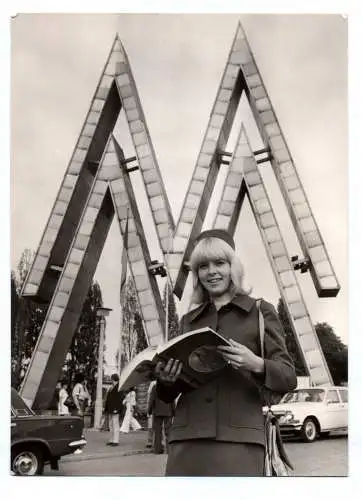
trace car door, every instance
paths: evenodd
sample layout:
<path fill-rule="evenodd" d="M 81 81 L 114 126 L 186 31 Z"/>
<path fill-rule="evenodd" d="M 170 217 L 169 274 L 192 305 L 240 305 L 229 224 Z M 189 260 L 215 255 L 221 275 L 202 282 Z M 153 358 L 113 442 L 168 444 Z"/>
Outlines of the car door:
<path fill-rule="evenodd" d="M 342 388 L 338 389 L 341 401 L 342 407 L 342 427 L 348 428 L 348 389 L 346 388 Z"/>
<path fill-rule="evenodd" d="M 326 406 L 326 419 L 325 424 L 326 422 L 325 429 L 337 429 L 343 426 L 343 405 L 340 399 L 339 393 L 338 393 L 337 389 L 328 389 L 325 402 Z"/>

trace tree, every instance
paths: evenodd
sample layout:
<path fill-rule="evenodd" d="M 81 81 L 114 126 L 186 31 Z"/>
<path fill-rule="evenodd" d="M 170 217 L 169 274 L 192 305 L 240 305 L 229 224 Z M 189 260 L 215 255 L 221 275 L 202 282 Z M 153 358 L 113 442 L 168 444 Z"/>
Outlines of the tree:
<path fill-rule="evenodd" d="M 136 292 L 132 278 L 130 276 L 121 295 L 122 318 L 121 333 L 121 367 L 128 363 L 137 353 L 147 347 L 147 343 L 144 330 L 138 302 Z"/>
<path fill-rule="evenodd" d="M 303 361 L 303 355 L 301 352 L 299 345 L 296 340 L 283 300 L 280 297 L 277 308 L 278 315 L 283 327 L 286 336 L 285 339 L 287 348 L 290 355 L 293 361 L 295 368 L 297 376 L 307 376 L 308 374 Z"/>
<path fill-rule="evenodd" d="M 343 382 L 348 382 L 348 348 L 335 333 L 333 328 L 325 322 L 315 324 L 315 328 L 325 357 L 335 385 L 339 385 Z"/>
<path fill-rule="evenodd" d="M 11 382 L 14 387 L 18 388 L 24 376 L 41 329 L 46 314 L 47 308 L 47 304 L 40 304 L 29 298 L 21 297 L 20 293 L 25 279 L 29 271 L 33 255 L 30 249 L 26 248 L 23 252 L 20 258 L 17 270 L 17 276 L 13 271 L 11 275 L 12 311 L 11 315 L 12 321 L 11 331 L 12 337 L 11 347 L 12 347 L 11 357 L 12 363 Z M 16 291 L 17 300 L 15 296 Z"/>
<path fill-rule="evenodd" d="M 339 385 L 343 382 L 348 382 L 348 349 L 336 334 L 331 326 L 327 322 L 315 324 L 316 333 L 333 380 L 334 384 Z M 286 333 L 286 341 L 288 350 L 292 358 L 296 368 L 296 372 L 298 376 L 308 375 L 306 370 L 305 370 L 299 345 L 295 339 L 285 308 L 283 301 L 279 298 L 278 309 L 278 314 Z"/>
<path fill-rule="evenodd" d="M 176 308 L 175 300 L 173 292 L 172 287 L 166 284 L 164 288 L 163 295 L 163 305 L 166 310 L 166 294 L 168 289 L 168 339 L 171 339 L 175 337 L 180 334 L 179 327 L 179 320 Z"/>
<path fill-rule="evenodd" d="M 63 376 L 67 381 L 70 386 L 74 385 L 75 374 L 82 373 L 86 378 L 88 385 L 88 389 L 94 402 L 96 382 L 96 378 L 98 367 L 98 353 L 100 333 L 100 323 L 97 314 L 97 308 L 102 307 L 103 303 L 101 290 L 98 282 L 93 282 L 89 288 L 74 336 L 63 367 Z"/>

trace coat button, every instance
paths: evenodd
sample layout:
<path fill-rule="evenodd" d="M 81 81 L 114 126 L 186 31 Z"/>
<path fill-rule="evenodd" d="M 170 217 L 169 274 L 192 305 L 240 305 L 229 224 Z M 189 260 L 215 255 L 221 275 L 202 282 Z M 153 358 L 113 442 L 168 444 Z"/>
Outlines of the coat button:
<path fill-rule="evenodd" d="M 213 398 L 211 397 L 206 397 L 205 400 L 208 404 L 209 403 L 213 402 Z"/>

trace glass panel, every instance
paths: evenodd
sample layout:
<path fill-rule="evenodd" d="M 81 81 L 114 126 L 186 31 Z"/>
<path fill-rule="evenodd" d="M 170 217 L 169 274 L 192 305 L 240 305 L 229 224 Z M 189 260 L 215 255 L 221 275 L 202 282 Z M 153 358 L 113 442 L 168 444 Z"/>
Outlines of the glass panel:
<path fill-rule="evenodd" d="M 295 285 L 292 286 L 284 288 L 285 297 L 287 302 L 289 303 L 291 302 L 295 302 L 300 299 L 300 293 L 298 287 Z"/>
<path fill-rule="evenodd" d="M 289 193 L 289 197 L 294 206 L 294 204 L 303 203 L 305 200 L 304 194 L 300 188 L 296 188 L 298 189 L 290 190 Z"/>
<path fill-rule="evenodd" d="M 128 249 L 127 255 L 128 253 L 128 258 L 131 263 L 134 262 L 141 261 L 139 260 L 143 259 L 143 254 L 140 246 L 136 246 Z"/>
<path fill-rule="evenodd" d="M 140 117 L 139 112 L 137 108 L 133 108 L 135 109 L 127 109 L 126 112 L 127 117 L 129 121 L 133 121 L 139 119 Z"/>
<path fill-rule="evenodd" d="M 50 338 L 45 335 L 42 335 L 38 346 L 38 350 L 49 355 L 50 352 L 53 346 L 53 344 L 54 338 Z M 62 310 L 64 310 L 63 307 Z"/>
<path fill-rule="evenodd" d="M 292 314 L 293 318 L 302 318 L 306 316 L 306 310 L 304 305 L 303 302 L 299 301 L 298 302 L 290 303 L 289 306 L 290 313 Z"/>
<path fill-rule="evenodd" d="M 236 66 L 231 64 L 228 64 L 226 70 L 225 75 L 230 76 L 228 77 L 236 78 L 238 74 L 239 70 L 240 69 Z"/>
<path fill-rule="evenodd" d="M 147 184 L 158 182 L 158 177 L 156 169 L 150 169 L 144 172 L 143 173 L 144 182 Z"/>
<path fill-rule="evenodd" d="M 154 162 L 152 156 L 147 156 L 147 157 L 140 159 L 140 166 L 143 171 L 147 170 L 155 168 L 154 167 Z"/>
<path fill-rule="evenodd" d="M 262 82 L 260 77 L 258 74 L 254 74 L 246 77 L 247 85 L 248 83 L 249 88 L 258 87 L 262 85 Z"/>
<path fill-rule="evenodd" d="M 217 101 L 215 104 L 214 110 L 214 114 L 215 113 L 222 115 L 225 115 L 228 109 L 228 102 Z M 224 90 L 225 92 L 228 90 Z M 231 91 L 230 92 L 231 94 Z"/>
<path fill-rule="evenodd" d="M 305 203 L 299 203 L 294 205 L 294 210 L 298 219 L 304 218 L 310 216 L 311 214 L 311 212 L 307 202 L 303 202 Z"/>
<path fill-rule="evenodd" d="M 322 289 L 333 289 L 338 288 L 338 284 L 336 279 L 333 274 L 333 276 L 329 276 L 320 278 L 320 285 Z"/>
<path fill-rule="evenodd" d="M 268 111 L 262 112 L 259 114 L 261 122 L 265 125 L 269 123 L 272 123 L 276 121 L 276 119 L 274 113 L 270 110 Z"/>
<path fill-rule="evenodd" d="M 66 266 L 66 267 L 64 271 L 64 276 L 74 279 L 75 279 L 78 273 L 79 269 L 79 266 L 80 265 L 69 262 Z"/>
<path fill-rule="evenodd" d="M 124 73 L 117 76 L 117 81 L 120 87 L 121 86 L 130 84 L 130 80 L 128 74 Z"/>
<path fill-rule="evenodd" d="M 196 209 L 198 206 L 200 201 L 200 197 L 190 193 L 191 194 L 188 194 L 186 199 L 185 202 L 185 207 L 192 208 Z"/>
<path fill-rule="evenodd" d="M 186 247 L 187 241 L 187 239 L 179 236 L 176 236 L 174 239 L 173 244 L 173 248 L 174 252 L 180 252 L 180 253 L 184 251 Z"/>
<path fill-rule="evenodd" d="M 134 133 L 143 131 L 145 130 L 144 123 L 140 120 L 135 120 L 130 123 L 130 128 L 131 132 L 135 132 Z"/>
<path fill-rule="evenodd" d="M 88 149 L 89 146 L 91 142 L 91 140 L 90 138 L 85 136 L 81 136 L 78 142 L 78 148 L 83 149 Z"/>
<path fill-rule="evenodd" d="M 92 232 L 94 224 L 94 222 L 90 222 L 83 220 L 83 221 L 80 228 L 80 233 L 81 235 L 90 236 Z"/>
<path fill-rule="evenodd" d="M 294 175 L 290 176 L 289 176 L 284 179 L 284 183 L 287 189 L 288 190 L 292 190 L 298 188 L 300 185 L 298 178 Z"/>
<path fill-rule="evenodd" d="M 124 98 L 123 103 L 124 107 L 126 110 L 130 110 L 136 108 L 136 101 L 134 97 L 129 97 L 125 99 Z"/>
<path fill-rule="evenodd" d="M 35 270 L 36 269 L 42 270 L 46 267 L 48 260 L 48 259 L 40 255 L 38 255 L 35 259 L 33 266 Z"/>
<path fill-rule="evenodd" d="M 235 85 L 236 79 L 237 78 L 231 77 L 226 75 L 223 79 L 222 83 L 222 87 L 226 89 L 233 89 Z M 240 69 L 236 66 L 235 67 L 236 69 Z"/>
<path fill-rule="evenodd" d="M 70 261 L 76 264 L 80 264 L 82 261 L 84 254 L 84 252 L 78 249 L 74 248 L 71 251 L 69 258 Z"/>
<path fill-rule="evenodd" d="M 154 215 L 156 224 L 167 223 L 168 221 L 166 210 L 158 210 L 154 212 Z"/>
<path fill-rule="evenodd" d="M 333 275 L 333 272 L 330 264 L 329 261 L 326 260 L 315 264 L 315 266 L 314 266 L 317 273 L 317 274 L 320 278 Z"/>
<path fill-rule="evenodd" d="M 247 172 L 245 176 L 245 179 L 249 187 L 254 186 L 261 183 L 261 179 L 259 174 L 258 171 L 254 170 L 256 171 Z"/>
<path fill-rule="evenodd" d="M 148 184 L 146 185 L 146 189 L 148 194 L 150 197 L 154 197 L 159 195 L 162 193 L 161 184 L 158 182 L 153 182 L 155 183 Z"/>
<path fill-rule="evenodd" d="M 269 212 L 271 209 L 269 202 L 267 198 L 263 198 L 256 201 L 255 204 L 256 211 L 260 214 L 267 212 Z"/>
<path fill-rule="evenodd" d="M 213 156 L 209 155 L 203 153 L 200 153 L 197 164 L 204 167 L 209 167 L 212 159 L 212 157 Z"/>
<path fill-rule="evenodd" d="M 156 197 L 152 197 L 150 201 L 151 205 L 153 211 L 157 210 L 162 209 L 164 208 L 164 204 L 162 196 L 154 196 Z"/>
<path fill-rule="evenodd" d="M 272 227 L 265 229 L 265 235 L 266 239 L 269 243 L 272 242 L 281 240 L 281 237 L 279 229 L 275 226 L 273 227 Z"/>
<path fill-rule="evenodd" d="M 139 158 L 148 157 L 146 156 L 151 156 L 151 152 L 149 147 L 148 144 L 142 144 L 144 145 L 136 146 L 137 153 Z"/>
<path fill-rule="evenodd" d="M 188 208 L 184 208 L 182 212 L 182 220 L 185 222 L 193 222 L 194 217 L 195 213 L 195 210 L 193 209 Z"/>
<path fill-rule="evenodd" d="M 337 390 L 329 390 L 327 391 L 327 395 L 326 402 L 329 403 L 334 403 L 332 404 L 338 403 L 340 402 Z"/>
<path fill-rule="evenodd" d="M 348 390 L 339 389 L 339 391 L 340 397 L 343 403 L 348 403 Z"/>
<path fill-rule="evenodd" d="M 281 163 L 279 166 L 280 172 L 283 178 L 291 175 L 295 175 L 295 169 L 292 163 L 288 161 L 289 162 Z"/>
<path fill-rule="evenodd" d="M 301 336 L 299 336 L 302 347 L 304 352 L 313 351 L 318 349 L 318 346 L 313 332 L 309 332 Z"/>
<path fill-rule="evenodd" d="M 319 235 L 317 231 L 312 231 L 305 234 L 305 239 L 308 246 L 308 247 L 312 247 L 321 245 L 322 243 Z"/>
<path fill-rule="evenodd" d="M 239 50 L 231 53 L 230 62 L 233 64 L 245 64 L 251 61 L 252 57 L 250 52 L 246 46 L 243 50 Z"/>
<path fill-rule="evenodd" d="M 222 201 L 219 206 L 218 210 L 219 214 L 223 215 L 227 215 L 231 216 L 232 215 L 235 208 L 235 203 L 224 201 Z"/>
<path fill-rule="evenodd" d="M 280 256 L 280 257 L 275 258 L 275 263 L 276 267 L 279 272 L 285 271 L 290 269 L 290 264 L 288 258 L 284 256 Z"/>
<path fill-rule="evenodd" d="M 261 97 L 263 98 L 256 99 L 255 104 L 258 111 L 263 112 L 261 111 L 266 111 L 271 109 L 271 104 L 268 98 L 266 97 Z"/>
<path fill-rule="evenodd" d="M 84 136 L 92 137 L 95 131 L 96 126 L 91 124 L 89 124 L 87 123 L 84 128 L 83 133 Z"/>
<path fill-rule="evenodd" d="M 276 150 L 274 152 L 274 158 L 279 162 L 285 162 L 290 160 L 290 156 L 287 150 L 287 149 L 282 148 L 284 149 Z"/>
<path fill-rule="evenodd" d="M 313 263 L 320 262 L 328 259 L 324 248 L 322 245 L 310 249 L 309 253 L 312 261 Z"/>
<path fill-rule="evenodd" d="M 101 112 L 104 106 L 104 100 L 99 99 L 95 99 L 92 104 L 92 110 L 97 112 Z"/>
<path fill-rule="evenodd" d="M 232 187 L 228 186 L 226 186 L 223 197 L 225 201 L 230 201 L 235 202 L 238 196 L 239 190 L 239 188 Z"/>
<path fill-rule="evenodd" d="M 281 132 L 280 128 L 276 122 L 273 123 L 267 124 L 264 128 L 269 138 L 280 134 Z"/>
<path fill-rule="evenodd" d="M 274 242 L 270 243 L 269 247 L 273 257 L 277 257 L 280 256 L 285 255 L 285 249 L 283 244 L 282 241 L 276 241 L 278 242 Z"/>
<path fill-rule="evenodd" d="M 100 113 L 99 113 L 92 111 L 88 114 L 87 119 L 87 123 L 92 124 L 97 124 L 100 116 Z"/>
<path fill-rule="evenodd" d="M 213 113 L 210 122 L 210 126 L 213 127 L 218 128 L 220 129 L 225 119 L 225 117 L 221 115 Z"/>
<path fill-rule="evenodd" d="M 299 318 L 294 321 L 295 328 L 298 334 L 301 334 L 309 332 L 312 330 L 312 326 L 308 317 L 304 316 L 304 317 Z"/>
<path fill-rule="evenodd" d="M 216 148 L 216 142 L 211 140 L 207 140 L 203 143 L 202 150 L 202 151 L 204 154 L 211 155 L 213 154 Z"/>
<path fill-rule="evenodd" d="M 288 287 L 296 283 L 295 277 L 293 271 L 287 271 L 280 273 L 280 278 L 284 287 Z"/>
<path fill-rule="evenodd" d="M 133 94 L 133 90 L 131 86 L 132 85 L 125 85 L 119 88 L 119 93 L 120 93 L 122 98 L 125 99 L 132 96 Z"/>
<path fill-rule="evenodd" d="M 85 250 L 87 248 L 89 240 L 89 237 L 85 235 L 81 234 L 78 234 L 78 235 L 76 238 L 74 245 L 75 247 L 81 250 Z"/>
<path fill-rule="evenodd" d="M 58 322 L 60 321 L 62 317 L 64 312 L 64 308 L 63 307 L 53 306 L 50 311 L 49 318 L 51 321 Z M 72 282 L 73 283 L 74 283 L 73 279 Z"/>
<path fill-rule="evenodd" d="M 230 216 L 222 215 L 223 214 L 218 214 L 215 220 L 215 227 L 222 229 L 226 229 L 227 231 L 230 221 Z"/>
<path fill-rule="evenodd" d="M 192 228 L 192 224 L 189 224 L 184 222 L 180 222 L 178 226 L 178 235 L 186 237 L 189 237 Z"/>
<path fill-rule="evenodd" d="M 228 186 L 240 188 L 242 180 L 243 177 L 241 173 L 233 172 L 229 172 L 228 176 L 227 177 L 226 183 Z"/>
<path fill-rule="evenodd" d="M 132 263 L 132 269 L 133 275 L 137 276 L 142 275 L 147 275 L 148 277 L 148 271 L 146 268 L 146 266 L 143 260 L 140 260 L 140 261 Z"/>
<path fill-rule="evenodd" d="M 135 286 L 138 291 L 138 292 L 148 289 L 149 285 L 149 283 L 148 276 L 142 275 L 138 275 L 140 276 L 135 276 Z"/>
<path fill-rule="evenodd" d="M 159 316 L 156 308 L 155 305 L 148 305 L 143 307 L 142 306 L 142 310 L 143 316 L 145 321 L 149 321 L 154 320 L 159 318 Z"/>
<path fill-rule="evenodd" d="M 142 144 L 146 144 L 147 142 L 147 137 L 145 133 L 143 132 L 139 132 L 141 133 L 137 133 L 133 134 L 133 140 L 135 145 L 137 146 Z"/>
<path fill-rule="evenodd" d="M 250 187 L 250 189 L 249 191 L 251 196 L 254 201 L 266 198 L 266 193 L 263 185 L 259 184 L 258 185 Z"/>
<path fill-rule="evenodd" d="M 264 228 L 270 227 L 276 225 L 276 222 L 274 216 L 272 212 L 268 212 L 266 213 L 261 215 L 260 219 L 261 225 Z"/>
<path fill-rule="evenodd" d="M 146 328 L 149 338 L 151 346 L 152 345 L 159 345 L 163 340 L 163 335 L 159 320 L 157 319 L 158 320 L 148 321 L 147 320 Z"/>
<path fill-rule="evenodd" d="M 218 95 L 218 100 L 223 102 L 227 102 L 230 100 L 232 92 L 228 89 L 223 89 L 221 88 Z"/>
<path fill-rule="evenodd" d="M 50 218 L 48 223 L 48 227 L 54 229 L 58 229 L 61 223 L 63 217 L 61 215 L 53 214 Z"/>
<path fill-rule="evenodd" d="M 142 291 L 138 294 L 140 304 L 141 306 L 145 306 L 149 304 L 154 305 L 154 299 L 150 289 Z"/>

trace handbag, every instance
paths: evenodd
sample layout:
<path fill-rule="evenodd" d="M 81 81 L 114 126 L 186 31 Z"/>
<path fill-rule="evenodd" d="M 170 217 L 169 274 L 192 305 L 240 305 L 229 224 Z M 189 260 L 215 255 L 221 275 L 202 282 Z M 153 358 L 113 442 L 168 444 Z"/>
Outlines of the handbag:
<path fill-rule="evenodd" d="M 72 409 L 76 408 L 76 406 L 72 397 L 70 396 L 68 396 L 64 402 L 63 404 L 69 408 L 67 409 Z"/>
<path fill-rule="evenodd" d="M 288 468 L 293 470 L 293 467 L 288 457 L 282 440 L 277 416 L 273 412 L 271 406 L 276 403 L 274 401 L 279 402 L 281 398 L 280 394 L 274 392 L 264 388 L 261 391 L 267 410 L 264 423 L 265 443 L 264 476 L 290 476 Z M 261 357 L 265 360 L 265 324 L 263 314 L 261 310 L 261 299 L 258 299 L 256 303 L 259 319 L 259 333 L 260 339 Z"/>

